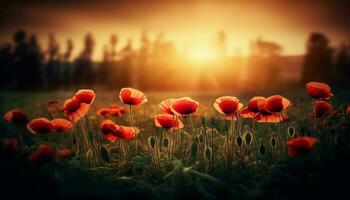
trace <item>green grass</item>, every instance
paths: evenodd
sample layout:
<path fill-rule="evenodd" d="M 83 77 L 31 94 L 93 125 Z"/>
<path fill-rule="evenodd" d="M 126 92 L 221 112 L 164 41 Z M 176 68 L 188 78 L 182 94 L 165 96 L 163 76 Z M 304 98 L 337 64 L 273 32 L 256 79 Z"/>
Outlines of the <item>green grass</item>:
<path fill-rule="evenodd" d="M 257 94 L 226 92 L 194 93 L 169 93 L 145 92 L 150 102 L 134 109 L 135 125 L 142 129 L 138 137 L 139 151 L 135 156 L 134 142 L 127 143 L 128 153 L 124 164 L 119 142 L 113 144 L 106 140 L 103 143 L 102 163 L 92 164 L 86 152 L 65 160 L 60 160 L 41 166 L 33 166 L 26 158 L 41 143 L 47 143 L 57 147 L 58 135 L 32 136 L 28 133 L 28 140 L 34 146 L 10 158 L 2 159 L 1 175 L 8 181 L 7 192 L 11 191 L 21 179 L 20 186 L 27 185 L 25 191 L 42 189 L 43 193 L 52 197 L 63 198 L 83 197 L 113 199 L 127 198 L 136 199 L 235 199 L 283 198 L 316 196 L 331 192 L 338 194 L 346 191 L 337 179 L 346 180 L 349 174 L 347 161 L 349 157 L 349 117 L 340 112 L 349 100 L 350 94 L 346 91 L 335 91 L 336 97 L 330 101 L 339 112 L 325 119 L 318 128 L 319 136 L 312 128 L 313 120 L 307 115 L 311 105 L 311 99 L 302 88 L 284 91 L 265 92 L 261 95 L 281 94 L 290 99 L 293 105 L 288 111 L 292 122 L 276 124 L 258 124 L 246 119 L 242 121 L 241 132 L 245 133 L 249 128 L 253 135 L 252 144 L 239 146 L 232 140 L 234 156 L 228 161 L 225 143 L 227 131 L 231 132 L 223 117 L 214 110 L 212 104 L 216 97 L 226 95 L 235 95 L 244 103 Z M 183 137 L 182 147 L 174 150 L 165 147 L 160 141 L 166 137 L 170 138 L 169 133 L 154 126 L 154 116 L 162 111 L 157 106 L 164 98 L 189 96 L 200 102 L 200 107 L 193 117 L 194 133 L 188 118 L 182 119 L 186 126 L 180 133 Z M 0 94 L 1 106 L 1 113 L 13 108 L 19 108 L 25 111 L 30 118 L 47 117 L 46 106 L 48 101 L 63 101 L 72 96 L 75 92 L 57 92 L 25 93 L 9 92 Z M 291 138 L 287 131 L 293 128 L 296 135 L 309 135 L 320 139 L 317 145 L 308 155 L 298 158 L 290 158 L 287 154 L 286 141 Z M 88 114 L 95 140 L 100 133 L 99 126 L 103 118 L 96 115 L 97 109 L 113 103 L 120 104 L 117 91 L 111 92 L 96 92 L 96 99 Z M 7 122 L 1 121 L 1 138 L 17 136 L 16 128 Z M 118 125 L 129 125 L 128 115 L 113 119 Z M 157 150 L 150 148 L 148 141 L 152 135 L 159 142 Z M 69 133 L 65 134 L 66 147 L 69 147 Z M 213 157 L 208 156 L 208 146 L 210 147 Z M 53 117 L 64 117 L 63 114 L 54 114 Z M 272 139 L 276 139 L 276 146 L 272 147 Z M 211 135 L 214 131 L 213 144 L 211 146 Z M 348 121 L 344 124 L 338 125 L 341 120 Z M 77 127 L 77 132 L 81 134 L 82 130 Z M 208 137 L 207 145 L 205 141 Z"/>

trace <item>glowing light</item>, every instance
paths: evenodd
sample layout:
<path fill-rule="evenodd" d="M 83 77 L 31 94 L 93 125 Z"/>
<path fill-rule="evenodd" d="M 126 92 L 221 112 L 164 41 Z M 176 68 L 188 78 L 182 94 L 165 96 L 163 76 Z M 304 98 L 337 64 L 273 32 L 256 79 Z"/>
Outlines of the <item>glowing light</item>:
<path fill-rule="evenodd" d="M 215 50 L 209 46 L 203 45 L 196 45 L 194 46 L 193 46 L 188 50 L 187 55 L 188 60 L 195 63 L 203 63 L 214 62 L 217 58 L 217 54 Z"/>

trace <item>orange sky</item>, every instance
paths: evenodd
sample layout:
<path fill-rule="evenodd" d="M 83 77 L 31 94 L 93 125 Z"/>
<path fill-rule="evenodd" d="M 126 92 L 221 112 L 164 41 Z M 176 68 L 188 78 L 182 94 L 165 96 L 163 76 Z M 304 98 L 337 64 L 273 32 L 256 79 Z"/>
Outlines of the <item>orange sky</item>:
<path fill-rule="evenodd" d="M 9 41 L 14 31 L 20 28 L 24 29 L 39 36 L 43 48 L 46 48 L 47 35 L 51 32 L 55 33 L 57 38 L 61 43 L 61 50 L 65 49 L 64 41 L 68 38 L 72 38 L 75 43 L 74 55 L 82 49 L 82 41 L 85 33 L 90 32 L 94 35 L 96 42 L 95 59 L 101 59 L 103 45 L 107 43 L 111 33 L 116 33 L 120 39 L 119 48 L 124 45 L 129 37 L 133 38 L 134 48 L 138 46 L 142 29 L 147 31 L 148 35 L 152 41 L 161 32 L 165 33 L 166 39 L 174 41 L 179 50 L 186 44 L 198 44 L 209 43 L 215 37 L 217 32 L 221 30 L 225 31 L 227 36 L 227 45 L 229 53 L 233 54 L 239 48 L 243 55 L 249 53 L 249 42 L 260 36 L 264 39 L 278 42 L 284 49 L 284 54 L 304 54 L 305 42 L 310 31 L 322 31 L 330 37 L 333 45 L 337 45 L 342 41 L 347 41 L 349 32 L 347 26 L 342 23 L 342 16 L 334 14 L 333 7 L 311 3 L 288 3 L 280 1 L 197 1 L 109 1 L 96 3 L 88 1 L 57 3 L 39 3 L 35 1 L 21 4 L 7 4 L 3 6 L 4 18 L 0 21 L 2 26 L 0 36 L 0 42 Z"/>

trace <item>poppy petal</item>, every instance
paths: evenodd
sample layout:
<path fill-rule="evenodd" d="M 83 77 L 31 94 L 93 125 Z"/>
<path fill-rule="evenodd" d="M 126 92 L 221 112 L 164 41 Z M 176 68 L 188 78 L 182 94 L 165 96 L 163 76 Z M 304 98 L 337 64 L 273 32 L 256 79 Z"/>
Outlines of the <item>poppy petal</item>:
<path fill-rule="evenodd" d="M 27 127 L 30 132 L 34 134 L 46 134 L 52 132 L 54 129 L 54 127 L 51 121 L 46 118 L 38 118 L 34 119 L 27 124 Z"/>

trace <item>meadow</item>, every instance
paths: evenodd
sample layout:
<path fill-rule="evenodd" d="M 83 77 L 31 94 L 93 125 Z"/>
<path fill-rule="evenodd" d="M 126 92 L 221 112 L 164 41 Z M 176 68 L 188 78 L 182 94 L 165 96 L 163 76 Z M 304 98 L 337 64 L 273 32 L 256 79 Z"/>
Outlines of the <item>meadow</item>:
<path fill-rule="evenodd" d="M 122 101 L 119 91 L 95 91 L 91 102 L 86 102 L 86 95 L 79 103 L 79 109 L 67 109 L 67 100 L 76 101 L 79 92 L 3 92 L 0 96 L 2 114 L 17 108 L 25 113 L 28 120 L 25 126 L 5 118 L 1 122 L 1 136 L 2 140 L 1 157 L 1 174 L 5 187 L 6 194 L 14 197 L 24 195 L 39 198 L 48 198 L 151 199 L 270 199 L 309 198 L 325 195 L 339 195 L 347 192 L 340 180 L 348 180 L 349 172 L 349 115 L 347 106 L 350 101 L 350 96 L 347 90 L 332 90 L 334 97 L 320 96 L 312 98 L 304 86 L 286 90 L 259 92 L 260 96 L 282 95 L 272 98 L 270 112 L 257 111 L 253 117 L 243 117 L 241 110 L 248 107 L 249 103 L 256 94 L 241 92 L 201 92 L 189 93 L 143 92 L 148 101 Z M 177 110 L 172 101 L 171 110 L 160 109 L 160 103 L 167 98 L 175 98 L 175 103 L 182 97 L 191 97 L 183 108 L 182 103 Z M 53 119 L 66 119 L 70 125 L 66 127 L 54 128 Z M 314 106 L 320 101 L 330 103 L 331 107 L 321 106 L 318 111 Z M 289 142 L 299 138 L 306 139 L 301 142 L 297 141 L 295 145 Z M 87 112 L 79 111 L 84 103 Z M 259 114 L 265 119 L 260 121 L 255 117 Z M 111 108 L 120 109 L 112 115 Z M 15 193 L 21 187 L 22 193 Z M 226 95 L 234 95 L 238 100 Z M 220 106 L 214 107 L 215 101 Z M 276 118 L 269 118 L 272 114 Z"/>

